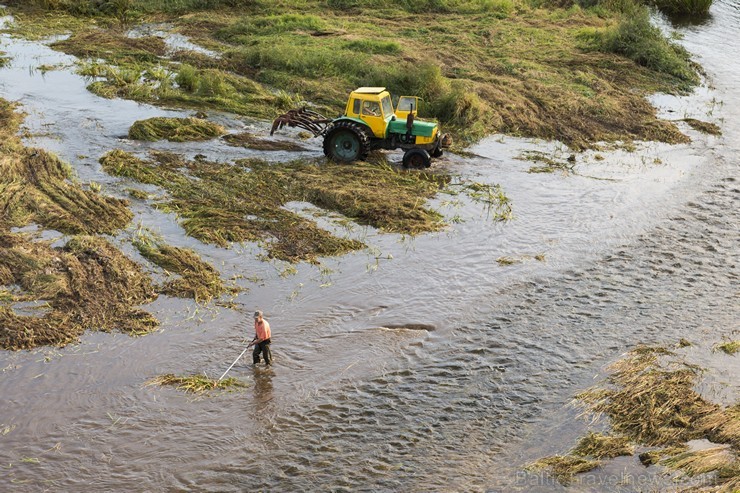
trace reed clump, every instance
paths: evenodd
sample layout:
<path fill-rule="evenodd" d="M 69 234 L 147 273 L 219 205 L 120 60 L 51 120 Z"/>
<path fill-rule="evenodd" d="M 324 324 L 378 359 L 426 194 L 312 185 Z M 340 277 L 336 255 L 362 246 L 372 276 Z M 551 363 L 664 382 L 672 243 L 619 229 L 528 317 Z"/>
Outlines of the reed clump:
<path fill-rule="evenodd" d="M 148 277 L 137 265 L 104 239 L 92 236 L 74 236 L 61 248 L 53 248 L 46 242 L 31 241 L 26 235 L 0 233 L 0 271 L 3 275 L 2 283 L 18 286 L 12 292 L 12 302 L 37 300 L 46 302 L 50 310 L 41 317 L 21 316 L 12 311 L 12 303 L 0 306 L 0 348 L 16 350 L 46 345 L 61 346 L 74 341 L 86 330 L 119 331 L 131 334 L 144 334 L 158 327 L 158 321 L 148 313 L 136 307 L 157 298 Z"/>
<path fill-rule="evenodd" d="M 146 385 L 169 386 L 173 386 L 177 389 L 188 393 L 199 394 L 203 394 L 217 389 L 222 390 L 233 390 L 246 387 L 247 385 L 237 378 L 229 377 L 219 381 L 208 377 L 205 375 L 199 375 L 177 376 L 173 374 L 166 374 L 154 378 L 148 381 Z"/>
<path fill-rule="evenodd" d="M 740 403 L 726 409 L 707 401 L 694 390 L 701 369 L 676 359 L 674 352 L 655 346 L 640 346 L 610 367 L 611 373 L 605 386 L 594 387 L 578 395 L 577 399 L 587 407 L 588 412 L 608 416 L 613 430 L 619 434 L 610 436 L 590 432 L 565 456 L 548 457 L 534 463 L 533 467 L 550 469 L 558 480 L 567 484 L 580 469 L 588 466 L 579 459 L 597 461 L 622 455 L 633 455 L 637 444 L 657 448 L 640 453 L 639 459 L 646 467 L 657 464 L 667 468 L 680 471 L 688 476 L 708 474 L 707 483 L 712 485 L 712 491 L 733 492 L 740 486 L 740 460 Z M 691 450 L 686 443 L 700 439 L 709 440 L 714 445 L 701 450 Z"/>
<path fill-rule="evenodd" d="M 133 140 L 153 141 L 166 140 L 173 142 L 202 141 L 213 139 L 226 133 L 225 127 L 203 119 L 192 117 L 183 118 L 165 117 L 155 117 L 144 120 L 138 120 L 129 128 L 128 137 Z"/>
<path fill-rule="evenodd" d="M 594 388 L 580 394 L 576 397 L 586 404 L 590 411 L 608 415 L 615 431 L 631 438 L 636 442 L 654 446 L 667 446 L 680 444 L 703 437 L 703 432 L 696 426 L 701 420 L 719 411 L 719 407 L 703 399 L 694 389 L 700 369 L 675 361 L 665 365 L 660 363 L 660 356 L 672 356 L 671 352 L 663 348 L 643 346 L 636 349 L 610 367 L 611 373 L 608 380 L 615 389 Z"/>

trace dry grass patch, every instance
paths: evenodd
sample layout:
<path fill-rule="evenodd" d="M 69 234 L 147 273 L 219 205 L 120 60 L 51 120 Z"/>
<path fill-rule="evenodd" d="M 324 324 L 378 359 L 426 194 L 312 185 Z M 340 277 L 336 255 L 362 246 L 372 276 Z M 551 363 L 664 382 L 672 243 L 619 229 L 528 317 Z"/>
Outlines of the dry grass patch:
<path fill-rule="evenodd" d="M 104 59 L 116 64 L 127 63 L 155 62 L 166 54 L 166 44 L 162 38 L 152 36 L 148 37 L 131 38 L 119 31 L 107 29 L 96 29 L 75 32 L 72 36 L 64 40 L 53 43 L 51 47 L 80 58 Z"/>
<path fill-rule="evenodd" d="M 715 346 L 714 345 L 714 350 L 718 350 L 730 355 L 733 355 L 740 351 L 740 340 L 736 340 L 732 341 L 726 341 Z"/>
<path fill-rule="evenodd" d="M 619 436 L 611 436 L 598 433 L 589 432 L 589 434 L 581 439 L 578 444 L 571 453 L 578 456 L 596 458 L 594 459 L 612 458 L 620 456 L 628 456 L 633 455 L 635 450 L 634 446 L 627 437 Z"/>

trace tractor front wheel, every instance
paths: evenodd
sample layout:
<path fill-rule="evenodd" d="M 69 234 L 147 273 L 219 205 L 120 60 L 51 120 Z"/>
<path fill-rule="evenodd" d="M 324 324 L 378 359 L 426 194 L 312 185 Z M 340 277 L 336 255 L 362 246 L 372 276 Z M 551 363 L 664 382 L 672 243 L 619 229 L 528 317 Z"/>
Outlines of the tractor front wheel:
<path fill-rule="evenodd" d="M 334 161 L 347 163 L 359 160 L 364 160 L 367 156 L 370 150 L 370 138 L 368 132 L 363 127 L 356 123 L 348 121 L 340 121 L 335 123 L 327 133 L 323 145 L 324 154 L 330 159 Z"/>
<path fill-rule="evenodd" d="M 418 148 L 407 150 L 403 157 L 403 167 L 408 168 L 418 169 L 429 168 L 431 165 L 431 158 L 429 154 L 426 150 Z"/>

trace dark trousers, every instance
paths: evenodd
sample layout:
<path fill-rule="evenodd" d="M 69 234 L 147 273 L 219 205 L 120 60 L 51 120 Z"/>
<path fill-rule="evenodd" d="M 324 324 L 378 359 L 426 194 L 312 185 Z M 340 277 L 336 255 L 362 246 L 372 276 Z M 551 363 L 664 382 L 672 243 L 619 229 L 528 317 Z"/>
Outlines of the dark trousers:
<path fill-rule="evenodd" d="M 270 346 L 271 340 L 267 339 L 255 345 L 255 348 L 253 352 L 253 363 L 257 365 L 260 361 L 260 353 L 262 353 L 266 364 L 270 365 L 272 360 L 271 355 Z"/>

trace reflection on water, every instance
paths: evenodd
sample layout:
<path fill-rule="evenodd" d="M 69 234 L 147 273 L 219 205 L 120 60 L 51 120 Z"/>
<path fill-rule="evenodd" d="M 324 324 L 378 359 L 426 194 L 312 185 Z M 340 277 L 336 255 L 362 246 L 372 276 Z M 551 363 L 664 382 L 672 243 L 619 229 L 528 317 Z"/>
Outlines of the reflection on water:
<path fill-rule="evenodd" d="M 293 277 L 280 276 L 281 266 L 260 262 L 249 245 L 226 250 L 205 246 L 185 236 L 175 219 L 135 203 L 136 221 L 161 232 L 169 243 L 195 248 L 228 276 L 260 278 L 235 300 L 241 311 L 196 306 L 164 297 L 148 307 L 163 321 L 161 332 L 137 339 L 115 334 L 89 334 L 79 346 L 0 355 L 0 464 L 12 464 L 0 479 L 0 490 L 118 491 L 136 484 L 143 490 L 262 491 L 558 491 L 556 484 L 522 484 L 521 466 L 529 460 L 567 450 L 580 432 L 568 403 L 573 393 L 590 385 L 602 366 L 636 343 L 673 343 L 681 337 L 706 345 L 739 328 L 738 284 L 740 209 L 737 156 L 740 133 L 736 84 L 740 62 L 717 51 L 722 39 L 738 43 L 738 6 L 719 1 L 706 25 L 685 28 L 685 43 L 706 67 L 717 92 L 701 91 L 691 100 L 655 99 L 661 106 L 682 105 L 680 113 L 723 123 L 722 139 L 691 133 L 694 144 L 678 148 L 648 143 L 637 153 L 617 152 L 600 161 L 587 153 L 579 157 L 576 176 L 526 174 L 528 164 L 513 158 L 527 150 L 558 151 L 555 144 L 507 139 L 487 139 L 473 150 L 482 157 L 466 160 L 451 156 L 442 165 L 474 180 L 501 184 L 514 203 L 515 221 L 492 224 L 477 204 L 436 202 L 443 214 L 463 220 L 445 232 L 409 240 L 364 229 L 354 231 L 390 259 L 375 270 L 378 254 L 363 252 L 325 262 L 334 273 L 329 284 L 315 266 L 301 265 Z M 164 114 L 163 110 L 125 101 L 102 101 L 86 92 L 83 80 L 65 71 L 33 76 L 28 65 L 70 60 L 35 44 L 4 39 L 3 49 L 13 55 L 13 66 L 0 72 L 0 90 L 25 105 L 35 129 L 50 128 L 60 139 L 36 139 L 66 156 L 82 179 L 103 183 L 109 193 L 120 194 L 129 184 L 102 174 L 96 159 L 112 146 L 135 150 L 141 145 L 118 139 L 135 119 Z M 268 307 L 273 329 L 275 368 L 236 365 L 229 374 L 249 383 L 245 391 L 194 400 L 176 391 L 142 386 L 144 381 L 158 374 L 199 372 L 218 377 L 240 351 L 246 316 L 254 306 Z M 186 150 L 232 160 L 238 152 L 216 143 Z M 729 358 L 718 381 L 738 374 L 737 362 Z M 495 262 L 504 255 L 526 260 L 506 268 Z M 707 108 L 714 95 L 725 104 Z"/>

